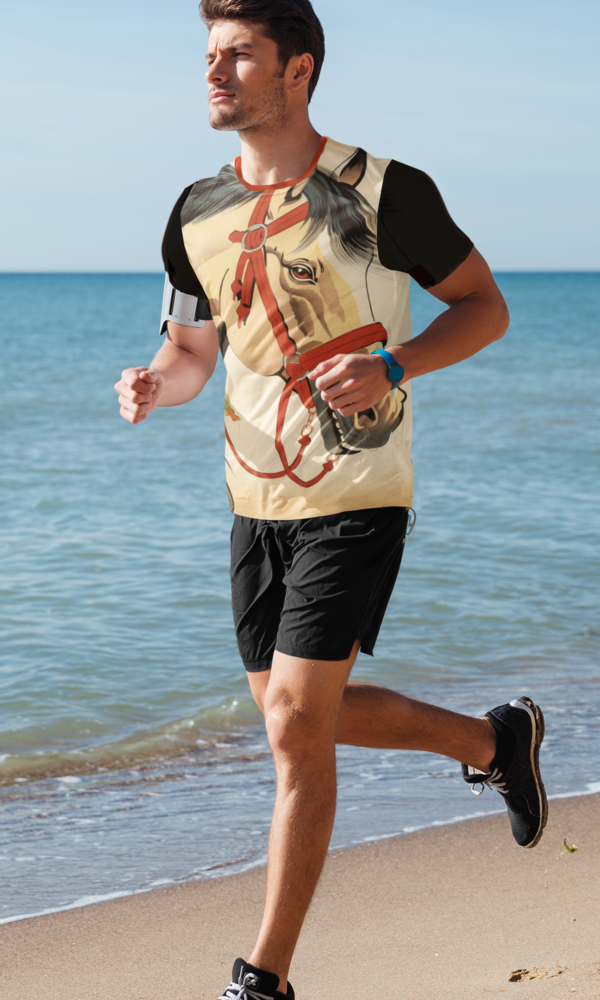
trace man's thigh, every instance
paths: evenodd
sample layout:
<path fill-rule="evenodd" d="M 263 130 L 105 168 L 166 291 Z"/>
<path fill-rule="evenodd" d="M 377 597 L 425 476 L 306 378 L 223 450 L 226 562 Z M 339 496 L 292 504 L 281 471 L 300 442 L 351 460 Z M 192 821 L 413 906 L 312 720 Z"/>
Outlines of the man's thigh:
<path fill-rule="evenodd" d="M 354 643 L 350 656 L 343 661 L 331 661 L 309 660 L 275 652 L 271 669 L 258 672 L 254 671 L 246 673 L 253 698 L 263 713 L 267 702 L 267 693 L 273 677 L 273 685 L 269 698 L 269 706 L 283 698 L 291 699 L 297 704 L 314 709 L 315 702 L 320 713 L 324 706 L 330 705 L 332 713 L 336 716 L 345 686 L 359 650 L 359 640 Z"/>

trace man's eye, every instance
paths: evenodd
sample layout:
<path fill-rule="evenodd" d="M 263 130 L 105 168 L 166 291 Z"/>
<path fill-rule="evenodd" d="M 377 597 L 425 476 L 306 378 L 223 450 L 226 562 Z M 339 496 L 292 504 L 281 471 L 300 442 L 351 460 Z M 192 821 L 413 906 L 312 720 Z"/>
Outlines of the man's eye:
<path fill-rule="evenodd" d="M 312 268 L 305 265 L 295 264 L 297 265 L 289 265 L 289 271 L 292 278 L 299 283 L 308 283 L 315 284 L 316 282 Z"/>

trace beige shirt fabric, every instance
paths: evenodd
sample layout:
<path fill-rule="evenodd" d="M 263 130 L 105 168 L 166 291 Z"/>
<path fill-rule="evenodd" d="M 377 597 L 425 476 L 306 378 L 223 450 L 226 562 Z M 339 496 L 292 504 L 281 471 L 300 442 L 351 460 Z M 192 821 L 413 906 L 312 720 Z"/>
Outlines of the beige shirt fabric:
<path fill-rule="evenodd" d="M 306 380 L 301 393 L 296 388 L 281 402 L 288 377 L 286 355 L 299 355 L 325 345 L 332 355 L 347 349 L 336 347 L 336 340 L 353 330 L 374 338 L 356 349 L 361 353 L 405 343 L 411 336 L 408 274 L 386 269 L 377 258 L 377 212 L 384 174 L 391 160 L 374 158 L 360 149 L 323 138 L 314 162 L 301 179 L 260 189 L 245 183 L 238 160 L 230 171 L 233 194 L 221 212 L 183 222 L 183 238 L 188 258 L 208 298 L 210 311 L 219 331 L 227 374 L 225 408 L 227 486 L 232 508 L 237 514 L 260 519 L 299 519 L 374 507 L 412 506 L 413 472 L 410 450 L 412 431 L 410 383 L 391 391 L 371 410 L 344 418 L 324 404 L 313 382 Z M 369 331 L 377 322 L 383 329 Z"/>

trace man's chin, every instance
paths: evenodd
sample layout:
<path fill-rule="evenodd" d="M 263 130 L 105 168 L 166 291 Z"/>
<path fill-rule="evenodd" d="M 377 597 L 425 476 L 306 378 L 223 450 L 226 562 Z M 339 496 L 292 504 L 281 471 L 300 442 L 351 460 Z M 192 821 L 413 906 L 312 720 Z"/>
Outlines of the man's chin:
<path fill-rule="evenodd" d="M 232 131 L 236 130 L 236 125 L 226 120 L 222 120 L 219 116 L 214 116 L 210 115 L 209 118 L 209 123 L 212 128 L 216 130 L 228 131 Z"/>
<path fill-rule="evenodd" d="M 242 123 L 242 115 L 236 110 L 227 111 L 215 108 L 209 110 L 209 123 L 212 128 L 218 130 L 230 131 L 238 129 Z"/>

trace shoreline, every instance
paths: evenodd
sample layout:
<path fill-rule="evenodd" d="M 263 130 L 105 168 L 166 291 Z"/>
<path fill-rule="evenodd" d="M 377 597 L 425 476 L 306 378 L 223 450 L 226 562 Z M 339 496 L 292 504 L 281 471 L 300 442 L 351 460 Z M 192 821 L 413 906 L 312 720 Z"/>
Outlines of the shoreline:
<path fill-rule="evenodd" d="M 600 946 L 596 929 L 600 910 L 600 794 L 592 792 L 554 798 L 544 838 L 534 851 L 521 850 L 512 841 L 506 815 L 490 815 L 330 852 L 290 973 L 299 1000 L 338 1000 L 339 996 L 388 996 L 402 1000 L 466 1000 L 491 992 L 511 992 L 547 1000 L 575 993 L 584 1000 L 600 995 Z M 223 878 L 207 879 L 5 924 L 0 931 L 4 959 L 0 973 L 0 995 L 6 1000 L 146 1000 L 215 1000 L 227 984 L 233 958 L 248 953 L 260 920 L 265 872 L 263 868 Z M 520 969 L 528 970 L 524 981 L 509 982 L 508 976 Z M 572 854 L 564 852 L 563 839 L 579 848 Z"/>
<path fill-rule="evenodd" d="M 0 918 L 0 926 L 12 924 L 68 912 L 117 900 L 158 892 L 168 888 L 190 886 L 227 878 L 239 877 L 252 871 L 266 867 L 267 857 L 265 855 L 234 872 L 220 871 L 213 875 L 207 873 L 214 869 L 208 868 L 206 875 L 192 876 L 186 879 L 160 879 L 145 888 L 129 890 L 118 890 L 96 896 L 90 895 L 60 907 L 49 908 L 36 912 L 16 915 Z M 366 837 L 361 841 L 335 847 L 329 850 L 328 854 L 336 854 L 371 844 L 400 839 L 428 831 L 489 818 L 505 814 L 504 806 L 487 811 L 461 815 L 445 820 L 437 820 L 421 825 L 403 828 L 401 831 Z M 600 782 L 588 783 L 588 790 L 548 795 L 548 802 L 564 799 L 579 798 L 600 794 Z M 228 864 L 233 865 L 239 863 L 234 860 Z"/>

